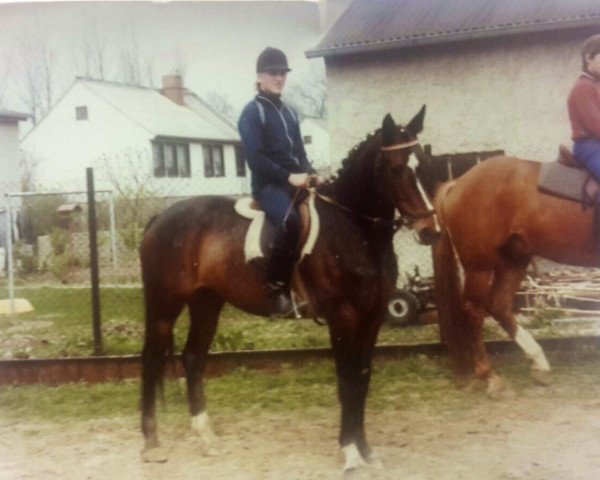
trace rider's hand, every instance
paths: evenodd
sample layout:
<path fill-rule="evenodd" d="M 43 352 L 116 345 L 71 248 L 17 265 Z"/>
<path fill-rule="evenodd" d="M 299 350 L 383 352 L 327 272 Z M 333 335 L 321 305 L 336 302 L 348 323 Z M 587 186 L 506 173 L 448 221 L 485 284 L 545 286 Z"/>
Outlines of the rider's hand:
<path fill-rule="evenodd" d="M 308 174 L 304 173 L 300 173 L 296 174 L 290 174 L 288 178 L 288 182 L 295 187 L 306 187 L 308 186 L 309 178 Z"/>

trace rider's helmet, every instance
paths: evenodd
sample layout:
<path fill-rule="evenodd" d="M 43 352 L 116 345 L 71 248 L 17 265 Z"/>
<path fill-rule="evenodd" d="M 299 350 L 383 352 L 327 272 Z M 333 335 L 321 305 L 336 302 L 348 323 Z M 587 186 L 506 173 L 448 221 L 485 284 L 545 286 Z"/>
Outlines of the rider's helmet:
<path fill-rule="evenodd" d="M 600 53 L 600 34 L 597 34 L 590 37 L 584 42 L 582 46 L 581 53 L 583 65 L 583 70 L 586 70 L 587 65 L 586 63 L 586 59 L 588 56 L 593 57 L 598 53 Z"/>
<path fill-rule="evenodd" d="M 278 71 L 288 72 L 292 70 L 288 66 L 286 55 L 281 50 L 267 46 L 259 55 L 257 60 L 256 73 L 273 72 L 280 72 Z"/>

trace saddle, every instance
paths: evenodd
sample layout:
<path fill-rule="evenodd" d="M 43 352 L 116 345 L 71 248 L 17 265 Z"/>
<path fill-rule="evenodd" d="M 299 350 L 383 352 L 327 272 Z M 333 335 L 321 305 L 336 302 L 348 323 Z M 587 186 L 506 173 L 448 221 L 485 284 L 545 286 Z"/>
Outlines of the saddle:
<path fill-rule="evenodd" d="M 550 162 L 542 163 L 538 180 L 538 189 L 545 193 L 581 203 L 584 208 L 594 206 L 600 192 L 600 186 L 587 170 L 586 170 L 578 164 L 569 148 L 560 144 L 558 157 L 556 162 Z"/>
<path fill-rule="evenodd" d="M 244 248 L 245 259 L 247 263 L 256 259 L 263 259 L 273 241 L 276 228 L 269 222 L 265 221 L 265 215 L 256 201 L 250 197 L 244 197 L 236 201 L 234 208 L 239 215 L 251 221 L 245 237 Z M 300 201 L 296 205 L 302 221 L 302 228 L 298 247 L 299 259 L 311 253 L 318 237 L 320 225 L 318 214 L 314 205 L 314 196 L 312 193 Z"/>

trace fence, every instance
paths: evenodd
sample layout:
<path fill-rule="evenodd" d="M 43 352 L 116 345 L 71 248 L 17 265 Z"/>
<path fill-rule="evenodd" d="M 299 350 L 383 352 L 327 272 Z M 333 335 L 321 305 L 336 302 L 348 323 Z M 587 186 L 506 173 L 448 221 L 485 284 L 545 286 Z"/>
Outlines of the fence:
<path fill-rule="evenodd" d="M 0 356 L 27 358 L 31 343 L 36 343 L 35 351 L 44 350 L 43 356 L 69 356 L 79 354 L 99 353 L 103 350 L 100 334 L 112 335 L 110 353 L 136 353 L 143 336 L 143 308 L 138 250 L 144 227 L 151 216 L 162 211 L 184 197 L 125 197 L 108 190 L 89 191 L 62 191 L 57 189 L 28 193 L 10 193 L 5 196 L 5 207 L 0 212 L 0 259 L 0 334 L 5 333 L 5 344 L 0 340 Z M 399 285 L 404 284 L 417 265 L 423 276 L 431 275 L 431 249 L 416 245 L 411 231 L 400 231 L 395 242 L 400 264 Z M 254 348 L 256 341 L 248 339 L 248 333 L 239 327 L 216 340 L 232 348 Z M 326 340 L 323 333 L 315 341 L 308 332 L 306 346 Z M 97 284 L 94 285 L 94 258 L 97 258 Z M 92 255 L 91 246 L 94 242 L 98 256 Z M 23 314 L 29 304 L 34 312 Z M 92 295 L 95 287 L 98 295 Z"/>

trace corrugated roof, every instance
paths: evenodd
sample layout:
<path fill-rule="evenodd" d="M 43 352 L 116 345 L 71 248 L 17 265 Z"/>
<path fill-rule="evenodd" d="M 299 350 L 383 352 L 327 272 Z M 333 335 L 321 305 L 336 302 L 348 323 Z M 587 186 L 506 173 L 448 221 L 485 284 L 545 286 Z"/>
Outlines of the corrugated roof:
<path fill-rule="evenodd" d="M 238 141 L 239 137 L 236 130 L 227 122 L 203 103 L 192 93 L 186 93 L 186 100 L 193 104 L 186 107 L 179 105 L 170 100 L 155 89 L 141 87 L 124 84 L 86 79 L 77 80 L 94 94 L 110 104 L 128 118 L 142 127 L 155 136 L 194 139 L 205 139 L 224 141 Z"/>
<path fill-rule="evenodd" d="M 539 31 L 547 31 L 586 26 L 600 26 L 600 0 L 595 0 L 355 0 L 327 33 L 318 45 L 306 53 L 307 57 L 325 57 L 369 51 L 390 49 L 445 42 Z"/>

